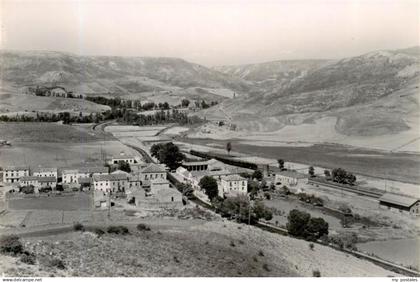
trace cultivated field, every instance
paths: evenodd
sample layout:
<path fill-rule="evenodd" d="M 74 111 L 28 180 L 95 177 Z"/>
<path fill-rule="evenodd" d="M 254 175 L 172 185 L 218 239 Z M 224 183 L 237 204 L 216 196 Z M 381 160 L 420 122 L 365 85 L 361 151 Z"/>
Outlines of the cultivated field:
<path fill-rule="evenodd" d="M 10 141 L 13 146 L 0 146 L 0 166 L 18 165 L 41 166 L 50 166 L 65 167 L 84 164 L 91 165 L 102 165 L 105 157 L 113 155 L 117 155 L 123 152 L 129 155 L 132 154 L 137 155 L 137 152 L 125 146 L 115 139 L 111 134 L 100 131 L 95 131 L 91 130 L 91 125 L 64 125 L 52 123 L 0 123 L 0 133 L 1 139 L 5 139 Z"/>
<path fill-rule="evenodd" d="M 73 195 L 44 197 L 46 196 L 30 198 L 13 198 L 9 199 L 8 204 L 9 210 L 62 210 L 66 211 L 77 210 L 90 210 L 92 202 L 91 195 L 84 193 L 78 193 Z"/>

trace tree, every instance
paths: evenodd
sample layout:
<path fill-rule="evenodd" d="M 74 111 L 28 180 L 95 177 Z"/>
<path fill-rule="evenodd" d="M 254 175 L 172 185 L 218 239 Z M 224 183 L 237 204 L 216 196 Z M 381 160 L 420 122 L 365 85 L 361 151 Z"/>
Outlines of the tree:
<path fill-rule="evenodd" d="M 185 108 L 189 106 L 190 102 L 188 99 L 183 99 L 181 102 L 182 107 Z"/>
<path fill-rule="evenodd" d="M 118 169 L 122 171 L 124 171 L 128 173 L 132 172 L 131 171 L 130 165 L 127 162 L 123 161 L 119 161 L 118 165 Z"/>
<path fill-rule="evenodd" d="M 331 176 L 331 174 L 329 170 L 324 170 L 324 174 L 327 179 L 329 179 Z"/>
<path fill-rule="evenodd" d="M 185 157 L 179 150 L 179 148 L 171 142 L 168 143 L 162 144 L 154 144 L 151 148 L 151 155 L 155 157 L 162 163 L 166 164 L 171 170 L 175 170 L 177 168 L 181 165 L 182 161 Z"/>
<path fill-rule="evenodd" d="M 258 219 L 263 218 L 268 221 L 269 219 L 270 221 L 273 217 L 273 214 L 271 209 L 267 208 L 262 201 L 256 201 L 253 208 L 253 212 L 255 213 L 255 217 Z"/>
<path fill-rule="evenodd" d="M 305 212 L 294 209 L 289 212 L 288 218 L 288 222 L 286 226 L 289 233 L 290 234 L 297 237 L 303 237 L 305 233 L 306 227 L 310 219 L 310 214 Z"/>
<path fill-rule="evenodd" d="M 278 159 L 278 162 L 280 170 L 284 170 L 284 160 L 282 159 Z"/>
<path fill-rule="evenodd" d="M 230 143 L 229 141 L 226 145 L 226 149 L 228 153 L 229 155 L 230 153 L 230 152 L 232 149 L 231 141 Z"/>
<path fill-rule="evenodd" d="M 261 181 L 263 179 L 263 175 L 261 171 L 259 170 L 255 170 L 253 174 L 252 173 L 252 178 L 254 179 L 258 179 L 256 180 Z"/>
<path fill-rule="evenodd" d="M 304 237 L 309 240 L 314 241 L 320 238 L 324 235 L 328 235 L 328 231 L 329 227 L 328 223 L 323 219 L 321 218 L 311 218 L 307 224 L 305 232 Z"/>
<path fill-rule="evenodd" d="M 309 173 L 310 177 L 314 177 L 315 175 L 315 171 L 313 166 L 310 166 L 308 170 L 308 175 Z"/>
<path fill-rule="evenodd" d="M 216 197 L 218 196 L 218 187 L 217 182 L 213 177 L 209 176 L 205 176 L 200 180 L 199 185 L 200 186 L 202 190 L 203 189 L 210 200 L 210 201 Z"/>

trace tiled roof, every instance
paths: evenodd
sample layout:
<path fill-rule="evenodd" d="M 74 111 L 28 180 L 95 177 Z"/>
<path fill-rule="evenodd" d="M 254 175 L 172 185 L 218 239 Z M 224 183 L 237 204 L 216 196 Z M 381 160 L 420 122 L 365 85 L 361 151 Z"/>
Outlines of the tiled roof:
<path fill-rule="evenodd" d="M 106 167 L 82 167 L 77 170 L 81 173 L 108 173 L 108 168 Z"/>
<path fill-rule="evenodd" d="M 128 176 L 125 174 L 105 174 L 103 175 L 94 175 L 93 178 L 94 181 L 111 181 L 124 180 L 128 180 Z"/>
<path fill-rule="evenodd" d="M 242 181 L 246 180 L 245 178 L 240 176 L 241 175 L 233 174 L 235 175 L 230 175 L 224 176 L 223 175 L 222 180 L 229 181 Z"/>
<path fill-rule="evenodd" d="M 29 167 L 25 166 L 9 166 L 7 167 L 6 168 L 5 166 L 4 171 L 13 170 L 29 170 Z"/>
<path fill-rule="evenodd" d="M 159 165 L 152 163 L 149 165 L 140 172 L 145 173 L 149 173 L 162 172 L 166 172 L 166 169 L 160 165 Z"/>
<path fill-rule="evenodd" d="M 21 181 L 32 181 L 37 180 L 40 178 L 37 176 L 23 176 L 18 179 Z"/>
<path fill-rule="evenodd" d="M 380 202 L 385 202 L 394 204 L 406 207 L 410 207 L 416 203 L 418 201 L 420 201 L 419 199 L 414 198 L 406 196 L 398 195 L 390 193 L 386 193 L 381 197 L 379 199 Z"/>
<path fill-rule="evenodd" d="M 57 181 L 55 177 L 38 177 L 38 181 L 41 182 L 55 182 Z"/>
<path fill-rule="evenodd" d="M 287 177 L 293 178 L 300 179 L 308 178 L 308 176 L 304 174 L 295 171 L 289 170 L 284 170 L 286 171 L 282 171 L 276 172 L 276 174 L 281 175 Z"/>
<path fill-rule="evenodd" d="M 37 172 L 49 172 L 54 171 L 52 172 L 57 172 L 57 168 L 52 168 L 40 167 L 36 167 L 32 169 L 33 174 L 34 173 Z"/>

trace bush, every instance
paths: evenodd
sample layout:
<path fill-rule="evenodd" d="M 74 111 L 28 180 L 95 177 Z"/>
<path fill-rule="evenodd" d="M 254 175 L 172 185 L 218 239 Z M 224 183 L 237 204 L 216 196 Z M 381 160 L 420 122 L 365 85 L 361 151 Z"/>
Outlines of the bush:
<path fill-rule="evenodd" d="M 313 277 L 321 277 L 321 274 L 319 270 L 314 270 L 313 273 Z"/>
<path fill-rule="evenodd" d="M 33 265 L 36 263 L 36 258 L 35 254 L 27 252 L 23 252 L 25 253 L 22 253 L 20 260 L 21 262 L 26 264 Z"/>
<path fill-rule="evenodd" d="M 315 244 L 311 243 L 309 245 L 310 250 L 314 251 L 312 250 L 314 250 L 314 245 Z"/>
<path fill-rule="evenodd" d="M 66 267 L 64 263 L 61 259 L 55 258 L 51 260 L 50 260 L 48 264 L 49 266 L 54 267 L 60 269 L 65 269 Z"/>
<path fill-rule="evenodd" d="M 320 238 L 325 235 L 328 235 L 328 231 L 329 225 L 324 219 L 320 218 L 311 218 L 310 214 L 305 212 L 294 209 L 289 212 L 288 218 L 288 222 L 286 226 L 290 235 L 297 237 L 300 237 L 305 239 L 314 241 Z"/>
<path fill-rule="evenodd" d="M 128 202 L 128 204 L 135 205 L 135 198 L 134 197 L 130 198 L 130 200 Z"/>
<path fill-rule="evenodd" d="M 101 229 L 100 228 L 96 228 L 95 227 L 94 232 L 98 237 L 102 236 L 105 232 Z"/>
<path fill-rule="evenodd" d="M 16 235 L 5 235 L 0 238 L 0 251 L 1 253 L 10 254 L 15 254 L 13 255 L 19 254 L 23 252 L 23 246 L 21 242 L 20 243 L 20 238 Z"/>
<path fill-rule="evenodd" d="M 85 229 L 83 225 L 81 223 L 77 222 L 78 223 L 74 223 L 73 228 L 75 231 L 83 231 L 81 232 L 85 231 Z"/>
<path fill-rule="evenodd" d="M 141 223 L 137 225 L 137 230 L 142 231 L 150 231 L 151 229 L 150 227 L 145 224 Z"/>
<path fill-rule="evenodd" d="M 272 271 L 271 270 L 268 265 L 269 264 L 265 263 L 263 265 L 263 269 L 267 271 L 268 272 Z"/>
<path fill-rule="evenodd" d="M 123 226 L 110 226 L 107 228 L 107 232 L 111 234 L 118 234 L 125 235 L 129 233 L 129 231 L 127 227 Z"/>

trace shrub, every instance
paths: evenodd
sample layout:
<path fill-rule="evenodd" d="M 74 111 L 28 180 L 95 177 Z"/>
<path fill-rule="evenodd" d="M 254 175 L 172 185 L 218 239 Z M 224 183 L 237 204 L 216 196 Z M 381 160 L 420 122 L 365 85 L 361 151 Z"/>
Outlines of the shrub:
<path fill-rule="evenodd" d="M 85 229 L 83 225 L 81 223 L 77 222 L 78 223 L 74 223 L 73 228 L 75 231 L 85 231 Z"/>
<path fill-rule="evenodd" d="M 261 249 L 258 254 L 258 255 L 263 257 L 264 255 L 263 251 Z"/>
<path fill-rule="evenodd" d="M 150 227 L 145 224 L 141 223 L 137 225 L 137 230 L 142 231 L 150 231 L 151 229 Z"/>
<path fill-rule="evenodd" d="M 51 260 L 50 260 L 48 264 L 49 266 L 54 267 L 60 269 L 65 269 L 66 267 L 64 263 L 61 259 L 55 258 Z"/>
<path fill-rule="evenodd" d="M 27 264 L 34 265 L 36 261 L 36 257 L 35 254 L 27 252 L 23 252 L 20 259 L 21 262 Z"/>
<path fill-rule="evenodd" d="M 310 250 L 314 251 L 312 250 L 314 250 L 314 245 L 315 244 L 311 243 L 309 245 Z"/>
<path fill-rule="evenodd" d="M 314 270 L 313 273 L 313 277 L 321 277 L 321 274 L 319 270 Z"/>
<path fill-rule="evenodd" d="M 272 271 L 271 270 L 268 265 L 269 264 L 265 263 L 263 265 L 263 269 L 267 271 L 268 272 Z"/>
<path fill-rule="evenodd" d="M 230 246 L 235 247 L 236 246 L 234 242 L 235 241 L 230 241 Z"/>
<path fill-rule="evenodd" d="M 130 198 L 130 200 L 128 202 L 128 204 L 135 205 L 135 198 L 134 197 Z"/>
<path fill-rule="evenodd" d="M 20 238 L 16 235 L 5 235 L 0 238 L 0 252 L 2 253 L 11 254 L 15 254 L 13 255 L 19 254 L 23 252 L 23 246 L 21 242 L 20 243 Z"/>
<path fill-rule="evenodd" d="M 94 232 L 98 237 L 102 236 L 105 232 L 101 229 L 100 228 L 96 228 L 95 227 Z"/>
<path fill-rule="evenodd" d="M 129 233 L 129 231 L 127 227 L 123 226 L 110 226 L 107 228 L 107 232 L 111 234 L 118 234 L 125 235 Z"/>

